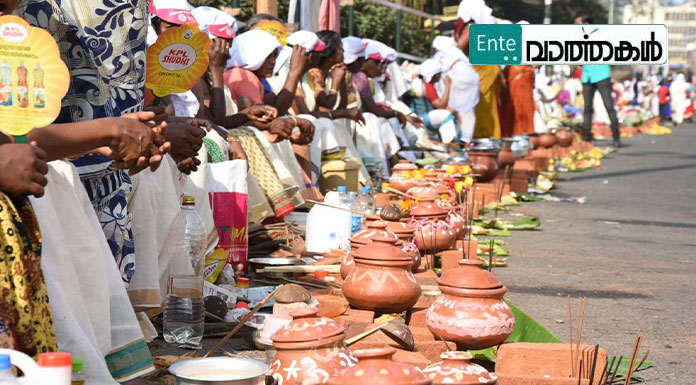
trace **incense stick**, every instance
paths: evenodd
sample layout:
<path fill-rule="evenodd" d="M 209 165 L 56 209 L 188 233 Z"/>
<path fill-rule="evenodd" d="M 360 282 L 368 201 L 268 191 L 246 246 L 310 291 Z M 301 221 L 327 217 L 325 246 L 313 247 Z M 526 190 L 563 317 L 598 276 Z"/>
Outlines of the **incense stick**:
<path fill-rule="evenodd" d="M 577 379 L 578 377 L 578 381 L 577 384 L 580 385 L 582 384 L 582 377 L 581 373 L 583 369 L 583 360 L 580 360 L 579 365 L 579 369 Z"/>
<path fill-rule="evenodd" d="M 612 357 L 612 359 L 608 365 L 605 365 L 598 385 L 606 385 L 607 383 L 608 378 L 609 374 L 609 368 L 613 368 L 616 357 Z"/>
<path fill-rule="evenodd" d="M 575 362 L 573 350 L 573 323 L 572 312 L 571 297 L 569 294 L 568 299 L 568 311 L 569 323 L 570 345 L 571 367 L 572 376 L 574 377 L 575 375 Z"/>
<path fill-rule="evenodd" d="M 634 361 L 642 343 L 643 333 L 638 332 L 636 336 L 636 341 L 635 341 L 633 350 L 629 364 L 629 368 L 623 385 L 629 385 L 630 383 L 634 368 Z"/>
<path fill-rule="evenodd" d="M 608 384 L 612 384 L 613 383 L 619 367 L 621 362 L 623 358 L 623 356 L 620 356 L 617 363 L 616 367 L 612 369 L 612 376 Z M 608 375 L 607 376 L 608 378 Z"/>
<path fill-rule="evenodd" d="M 579 316 L 578 332 L 576 345 L 575 358 L 577 361 L 579 358 L 579 347 L 581 343 L 582 337 L 582 330 L 584 322 L 585 309 L 586 305 L 586 298 L 582 298 L 580 301 Z"/>
<path fill-rule="evenodd" d="M 596 368 L 596 364 L 597 360 L 599 345 L 597 344 L 594 349 L 593 359 L 591 368 L 589 373 L 589 377 L 590 381 L 589 385 L 593 385 L 594 380 L 594 376 Z"/>

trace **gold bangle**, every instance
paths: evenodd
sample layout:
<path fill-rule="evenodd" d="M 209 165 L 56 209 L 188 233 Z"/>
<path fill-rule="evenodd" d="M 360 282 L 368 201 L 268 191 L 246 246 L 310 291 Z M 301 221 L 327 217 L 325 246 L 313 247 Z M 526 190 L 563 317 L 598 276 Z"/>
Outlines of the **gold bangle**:
<path fill-rule="evenodd" d="M 227 141 L 231 143 L 240 142 L 239 138 L 235 136 L 228 136 L 227 139 Z"/>
<path fill-rule="evenodd" d="M 298 121 L 294 116 L 290 116 L 290 117 L 293 121 L 294 122 L 294 126 L 297 127 L 298 125 Z"/>

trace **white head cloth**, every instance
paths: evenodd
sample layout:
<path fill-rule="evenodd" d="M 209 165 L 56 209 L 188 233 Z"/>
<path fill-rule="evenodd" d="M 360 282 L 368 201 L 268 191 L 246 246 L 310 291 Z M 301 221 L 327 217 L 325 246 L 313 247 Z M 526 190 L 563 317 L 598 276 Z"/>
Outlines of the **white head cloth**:
<path fill-rule="evenodd" d="M 226 68 L 239 67 L 252 71 L 258 70 L 269 56 L 281 46 L 276 37 L 267 32 L 260 30 L 251 30 L 237 36 L 233 41 L 232 47 L 230 49 L 230 58 L 227 63 Z"/>

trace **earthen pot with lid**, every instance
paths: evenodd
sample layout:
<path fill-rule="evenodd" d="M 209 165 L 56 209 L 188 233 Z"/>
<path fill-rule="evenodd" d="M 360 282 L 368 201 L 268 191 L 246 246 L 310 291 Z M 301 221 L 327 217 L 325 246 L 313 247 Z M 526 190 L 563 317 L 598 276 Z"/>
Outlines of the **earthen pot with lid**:
<path fill-rule="evenodd" d="M 398 313 L 412 308 L 419 299 L 421 291 L 420 285 L 416 281 L 411 271 L 413 259 L 397 246 L 395 239 L 384 237 L 375 237 L 370 244 L 363 246 L 353 253 L 353 257 L 355 264 L 354 271 L 348 275 L 343 284 L 342 291 L 346 299 L 353 307 L 364 310 L 370 310 L 380 313 Z"/>
<path fill-rule="evenodd" d="M 476 178 L 478 182 L 488 182 L 494 178 L 498 170 L 498 165 L 496 161 L 496 156 L 494 153 L 486 152 L 470 152 L 469 154 L 472 164 L 472 169 L 474 173 L 480 175 Z"/>
<path fill-rule="evenodd" d="M 271 336 L 274 347 L 277 351 L 270 365 L 268 375 L 274 378 L 277 384 L 290 385 L 301 385 L 306 381 L 314 383 L 324 384 L 331 378 L 347 367 L 353 366 L 357 361 L 349 349 L 345 346 L 344 341 L 346 334 L 343 326 L 329 318 L 318 317 L 319 308 L 306 308 L 297 310 L 290 315 L 294 318 L 289 324 L 284 326 Z"/>
<path fill-rule="evenodd" d="M 441 219 L 431 219 L 429 220 L 421 221 L 416 229 L 414 236 L 414 241 L 418 248 L 423 253 L 430 253 L 443 251 L 449 249 L 453 244 L 457 238 L 455 229 L 448 221 Z"/>
<path fill-rule="evenodd" d="M 560 129 L 556 132 L 556 136 L 558 143 L 559 146 L 565 148 L 571 146 L 574 139 L 574 135 L 570 130 L 566 129 Z"/>
<path fill-rule="evenodd" d="M 442 294 L 438 297 L 428 310 L 426 314 L 426 324 L 432 333 L 448 341 L 455 342 L 459 350 L 473 350 L 489 348 L 503 342 L 514 331 L 515 319 L 511 309 L 503 299 L 506 289 L 494 274 L 482 268 L 482 261 L 465 259 L 459 262 L 459 267 L 444 272 L 437 282 Z"/>
<path fill-rule="evenodd" d="M 418 200 L 437 200 L 439 197 L 439 195 L 435 189 L 429 185 L 423 186 L 417 186 L 409 189 L 406 193 L 411 196 Z"/>
<path fill-rule="evenodd" d="M 405 179 L 400 176 L 396 177 L 392 176 L 389 181 L 389 185 L 393 188 L 404 193 L 416 185 L 416 179 Z"/>
<path fill-rule="evenodd" d="M 419 168 L 414 164 L 413 164 L 407 160 L 400 160 L 392 169 L 392 174 L 399 174 L 404 171 L 411 171 L 416 170 Z"/>
<path fill-rule="evenodd" d="M 351 247 L 351 252 L 347 255 L 344 258 L 341 265 L 340 272 L 342 279 L 344 279 L 354 270 L 354 261 L 351 253 L 357 250 L 359 248 L 372 242 L 372 238 L 380 236 L 390 238 L 397 241 L 397 246 L 404 247 L 404 242 L 398 235 L 391 231 L 387 230 L 388 221 L 374 221 L 368 223 L 366 228 L 355 233 L 355 235 L 350 239 Z"/>
<path fill-rule="evenodd" d="M 408 223 L 400 221 L 398 222 L 388 222 L 386 230 L 394 232 L 403 243 L 402 250 L 412 257 L 413 263 L 411 270 L 414 273 L 418 271 L 421 263 L 421 255 L 417 246 L 415 243 L 413 243 L 415 231 Z"/>
<path fill-rule="evenodd" d="M 370 384 L 389 385 L 430 385 L 433 383 L 426 377 L 414 366 L 406 363 L 396 362 L 390 358 L 397 352 L 392 348 L 385 348 L 381 349 L 374 349 L 356 350 L 355 354 L 359 361 L 357 365 L 344 370 L 337 376 L 329 380 L 328 385 L 366 385 Z"/>
<path fill-rule="evenodd" d="M 540 136 L 537 134 L 531 134 L 530 137 L 530 141 L 532 149 L 536 149 L 540 147 Z"/>
<path fill-rule="evenodd" d="M 436 201 L 438 197 L 420 198 L 418 205 L 412 208 L 410 212 L 411 216 L 418 219 L 427 218 L 443 218 L 448 214 L 448 210 L 438 205 Z"/>
<path fill-rule="evenodd" d="M 513 154 L 511 148 L 507 147 L 503 147 L 499 152 L 496 159 L 499 169 L 504 169 L 509 166 L 513 166 L 515 162 L 515 159 Z"/>
<path fill-rule="evenodd" d="M 544 133 L 539 136 L 540 144 L 541 148 L 551 148 L 555 143 L 556 145 L 556 136 L 550 133 Z"/>
<path fill-rule="evenodd" d="M 497 384 L 497 377 L 493 374 L 489 373 L 486 369 L 479 365 L 471 363 L 472 356 L 470 353 L 461 351 L 450 351 L 441 354 L 442 361 L 433 364 L 423 369 L 422 373 L 433 382 L 433 385 L 442 385 L 446 384 L 461 385 L 477 385 L 484 384 L 493 385 Z"/>

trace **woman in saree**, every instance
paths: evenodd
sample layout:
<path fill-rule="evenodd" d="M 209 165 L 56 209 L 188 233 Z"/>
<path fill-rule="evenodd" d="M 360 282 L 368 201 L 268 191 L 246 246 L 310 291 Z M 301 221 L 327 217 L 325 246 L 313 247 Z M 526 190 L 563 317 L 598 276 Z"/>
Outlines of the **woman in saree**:
<path fill-rule="evenodd" d="M 535 104 L 534 99 L 535 77 L 535 66 L 523 65 L 507 65 L 503 71 L 506 81 L 507 87 L 507 91 L 503 102 L 505 107 L 502 112 L 505 115 L 512 117 L 511 131 L 505 136 L 510 136 L 522 134 L 530 134 L 534 133 L 534 118 Z"/>

